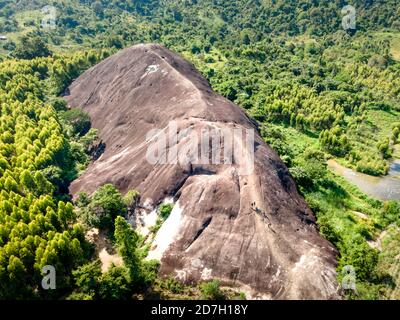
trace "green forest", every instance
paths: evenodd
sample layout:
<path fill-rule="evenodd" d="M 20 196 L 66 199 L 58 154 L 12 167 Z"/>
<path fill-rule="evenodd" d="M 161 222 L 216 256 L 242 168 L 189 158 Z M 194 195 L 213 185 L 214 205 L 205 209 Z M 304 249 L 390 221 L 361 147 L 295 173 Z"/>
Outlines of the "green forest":
<path fill-rule="evenodd" d="M 209 81 L 214 90 L 241 107 L 258 122 L 261 135 L 278 154 L 289 168 L 300 192 L 316 215 L 320 233 L 338 248 L 338 281 L 341 281 L 343 267 L 350 264 L 356 268 L 358 294 L 348 293 L 347 299 L 400 299 L 400 201 L 383 201 L 369 196 L 328 168 L 327 161 L 332 160 L 355 171 L 377 177 L 387 176 L 392 159 L 400 159 L 400 5 L 398 1 L 286 0 L 103 0 L 16 1 L 0 0 L 0 34 L 5 36 L 0 45 L 0 299 L 69 299 L 73 300 L 149 298 L 216 299 L 242 299 L 243 295 L 221 288 L 218 280 L 193 286 L 185 286 L 173 279 L 158 279 L 157 262 L 144 260 L 148 248 L 142 238 L 122 219 L 136 202 L 138 193 L 134 190 L 123 196 L 111 185 L 102 186 L 92 195 L 82 194 L 74 203 L 68 194 L 68 186 L 89 164 L 92 157 L 91 146 L 97 131 L 91 127 L 89 117 L 81 111 L 69 110 L 61 96 L 70 83 L 91 66 L 123 48 L 140 43 L 160 43 L 191 61 Z M 104 231 L 123 262 L 104 273 L 84 233 L 94 227 Z M 41 290 L 42 268 L 46 265 L 57 266 L 57 290 Z M 356 30 L 343 30 L 341 9 L 348 3 L 356 8 Z M 55 6 L 57 12 L 54 29 L 40 26 L 47 13 L 41 9 L 47 5 Z M 164 222 L 173 208 L 163 205 L 159 209 L 158 227 Z"/>

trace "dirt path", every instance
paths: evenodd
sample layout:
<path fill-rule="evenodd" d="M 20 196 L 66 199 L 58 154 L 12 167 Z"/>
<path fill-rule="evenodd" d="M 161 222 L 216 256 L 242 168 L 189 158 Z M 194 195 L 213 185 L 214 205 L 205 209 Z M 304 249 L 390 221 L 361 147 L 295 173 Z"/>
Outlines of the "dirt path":
<path fill-rule="evenodd" d="M 114 248 L 109 240 L 107 236 L 107 231 L 100 231 L 96 227 L 87 232 L 86 236 L 87 240 L 95 245 L 95 254 L 100 260 L 102 265 L 101 269 L 103 273 L 107 272 L 109 268 L 110 268 L 112 264 L 119 266 L 123 265 L 123 260 L 116 252 Z"/>

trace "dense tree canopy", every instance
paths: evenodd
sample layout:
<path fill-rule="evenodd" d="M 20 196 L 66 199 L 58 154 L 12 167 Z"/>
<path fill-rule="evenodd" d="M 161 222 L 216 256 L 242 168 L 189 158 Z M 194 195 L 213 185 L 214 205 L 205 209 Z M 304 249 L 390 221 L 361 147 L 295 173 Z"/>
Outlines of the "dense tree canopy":
<path fill-rule="evenodd" d="M 70 288 L 70 271 L 84 261 L 85 251 L 83 227 L 76 223 L 73 205 L 59 198 L 57 180 L 52 180 L 56 175 L 69 176 L 68 171 L 73 171 L 74 164 L 70 159 L 69 143 L 64 134 L 54 109 L 44 98 L 46 82 L 59 82 L 58 74 L 64 74 L 68 78 L 68 70 L 59 67 L 57 75 L 54 67 L 61 64 L 73 66 L 77 70 L 83 70 L 90 65 L 88 59 L 91 54 L 76 54 L 68 58 L 41 58 L 28 61 L 7 61 L 0 64 L 0 96 L 1 108 L 0 125 L 1 129 L 0 148 L 0 299 L 31 298 L 38 295 L 47 295 L 40 286 L 42 275 L 42 268 L 47 265 L 54 265 L 59 276 L 56 295 Z M 99 60 L 100 55 L 94 55 Z"/>

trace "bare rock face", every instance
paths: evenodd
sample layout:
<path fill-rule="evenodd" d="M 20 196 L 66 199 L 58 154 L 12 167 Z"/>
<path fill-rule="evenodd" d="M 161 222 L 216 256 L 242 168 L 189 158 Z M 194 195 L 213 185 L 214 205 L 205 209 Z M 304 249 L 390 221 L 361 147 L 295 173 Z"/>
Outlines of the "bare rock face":
<path fill-rule="evenodd" d="M 160 275 L 173 275 L 186 282 L 199 281 L 217 278 L 246 292 L 250 298 L 283 299 L 339 299 L 336 288 L 336 251 L 332 245 L 321 237 L 316 229 L 314 215 L 298 193 L 288 170 L 276 154 L 258 135 L 254 122 L 237 106 L 212 91 L 207 81 L 185 60 L 159 45 L 138 45 L 122 51 L 87 71 L 70 86 L 67 100 L 70 106 L 81 108 L 90 114 L 93 127 L 99 129 L 99 137 L 105 146 L 104 153 L 90 165 L 86 172 L 70 186 L 73 196 L 82 191 L 91 192 L 105 183 L 113 183 L 123 192 L 136 188 L 141 194 L 141 205 L 151 211 L 167 197 L 172 197 L 175 202 L 173 211 L 156 235 L 149 257 L 161 259 Z M 253 148 L 248 148 L 244 135 L 232 138 L 243 152 L 235 155 L 230 163 L 223 157 L 215 156 L 221 163 L 196 161 L 198 153 L 187 146 L 205 146 L 196 139 L 205 129 L 220 132 L 227 129 L 255 130 Z M 168 142 L 165 151 L 156 152 L 158 158 L 153 162 L 149 161 L 149 150 L 160 135 L 172 131 L 178 134 L 176 144 Z M 184 155 L 185 161 L 164 161 L 171 154 Z M 205 151 L 206 158 L 211 159 L 216 145 L 210 144 L 210 149 Z"/>

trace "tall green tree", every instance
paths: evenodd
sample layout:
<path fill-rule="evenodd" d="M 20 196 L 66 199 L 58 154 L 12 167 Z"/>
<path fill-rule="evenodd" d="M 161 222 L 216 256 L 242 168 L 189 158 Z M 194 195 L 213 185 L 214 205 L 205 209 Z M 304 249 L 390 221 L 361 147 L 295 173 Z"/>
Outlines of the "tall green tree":
<path fill-rule="evenodd" d="M 21 37 L 17 43 L 15 49 L 12 54 L 15 58 L 22 59 L 33 59 L 39 57 L 49 57 L 52 53 L 46 44 L 41 37 L 32 35 L 27 35 Z"/>

